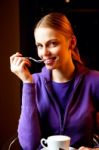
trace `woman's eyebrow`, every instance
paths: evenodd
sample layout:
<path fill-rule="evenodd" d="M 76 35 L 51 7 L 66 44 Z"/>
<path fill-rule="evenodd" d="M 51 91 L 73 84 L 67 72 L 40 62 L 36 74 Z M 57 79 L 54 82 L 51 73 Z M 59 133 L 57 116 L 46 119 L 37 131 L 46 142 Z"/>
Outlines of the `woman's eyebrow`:
<path fill-rule="evenodd" d="M 45 42 L 45 44 L 47 44 L 51 42 L 58 42 L 59 40 L 55 38 L 54 38 L 52 39 L 51 39 Z M 35 45 L 41 45 L 43 44 L 39 42 L 35 42 Z"/>
<path fill-rule="evenodd" d="M 35 45 L 41 45 L 43 43 L 37 42 L 35 42 Z"/>
<path fill-rule="evenodd" d="M 57 42 L 59 41 L 55 38 L 56 39 L 52 39 L 48 41 L 46 42 L 48 43 L 53 42 Z"/>

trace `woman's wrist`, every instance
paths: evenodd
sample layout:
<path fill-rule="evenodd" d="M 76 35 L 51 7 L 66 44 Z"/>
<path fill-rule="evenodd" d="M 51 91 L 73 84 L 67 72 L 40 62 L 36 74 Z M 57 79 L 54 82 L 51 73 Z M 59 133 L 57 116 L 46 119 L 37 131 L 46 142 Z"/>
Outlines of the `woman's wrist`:
<path fill-rule="evenodd" d="M 32 76 L 28 78 L 24 80 L 23 79 L 23 83 L 34 83 L 34 81 L 32 77 Z"/>

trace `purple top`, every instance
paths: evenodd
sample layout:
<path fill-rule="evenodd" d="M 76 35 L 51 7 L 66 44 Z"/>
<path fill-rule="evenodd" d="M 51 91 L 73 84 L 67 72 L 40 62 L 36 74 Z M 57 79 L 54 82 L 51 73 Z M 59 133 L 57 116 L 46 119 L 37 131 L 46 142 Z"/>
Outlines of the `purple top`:
<path fill-rule="evenodd" d="M 46 67 L 42 68 L 42 72 L 33 74 L 33 79 L 34 77 L 35 82 L 34 84 L 30 83 L 27 83 L 23 84 L 22 101 L 21 113 L 19 121 L 18 129 L 18 133 L 19 141 L 21 145 L 24 150 L 39 150 L 40 140 L 42 138 L 46 138 L 51 135 L 61 134 L 63 135 L 67 135 L 71 137 L 71 141 L 70 145 L 73 147 L 78 148 L 81 146 L 93 147 L 93 135 L 95 132 L 99 133 L 99 129 L 97 129 L 96 118 L 96 113 L 99 112 L 99 72 L 97 71 L 93 71 L 89 70 L 79 63 L 77 66 L 75 78 L 72 82 L 67 90 L 69 92 L 66 92 L 67 96 L 65 98 L 66 104 L 64 110 L 64 118 L 62 118 L 61 109 L 60 111 L 60 106 L 57 100 L 52 87 L 51 72 L 51 71 L 46 69 Z M 61 97 L 63 93 L 59 91 Z"/>
<path fill-rule="evenodd" d="M 72 85 L 74 77 L 72 80 L 64 83 L 59 83 L 52 81 L 52 83 L 53 93 L 56 99 L 58 105 L 59 105 L 61 116 L 62 119 L 60 120 L 63 122 L 64 115 L 65 113 L 65 109 L 68 102 L 69 95 L 72 88 L 73 83 Z"/>

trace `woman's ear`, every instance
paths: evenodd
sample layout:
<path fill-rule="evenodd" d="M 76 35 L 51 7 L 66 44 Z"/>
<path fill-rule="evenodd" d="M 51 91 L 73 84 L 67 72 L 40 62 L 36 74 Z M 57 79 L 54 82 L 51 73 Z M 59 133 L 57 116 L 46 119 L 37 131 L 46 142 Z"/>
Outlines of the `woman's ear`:
<path fill-rule="evenodd" d="M 76 46 L 77 41 L 75 36 L 74 34 L 70 40 L 69 49 L 73 50 Z"/>

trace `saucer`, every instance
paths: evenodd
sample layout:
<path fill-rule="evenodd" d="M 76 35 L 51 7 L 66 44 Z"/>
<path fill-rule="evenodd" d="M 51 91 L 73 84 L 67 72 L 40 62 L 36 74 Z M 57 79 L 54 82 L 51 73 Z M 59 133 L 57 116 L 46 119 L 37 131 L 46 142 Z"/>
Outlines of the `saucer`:
<path fill-rule="evenodd" d="M 69 146 L 69 150 L 78 150 L 76 148 L 70 147 Z M 40 150 L 48 150 L 48 148 L 43 148 Z"/>

